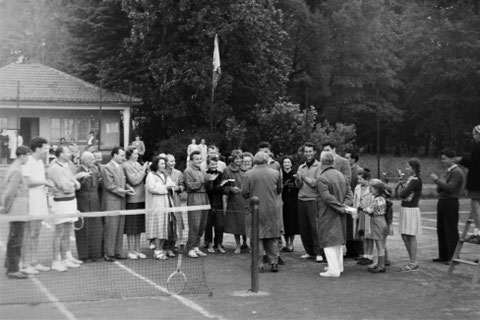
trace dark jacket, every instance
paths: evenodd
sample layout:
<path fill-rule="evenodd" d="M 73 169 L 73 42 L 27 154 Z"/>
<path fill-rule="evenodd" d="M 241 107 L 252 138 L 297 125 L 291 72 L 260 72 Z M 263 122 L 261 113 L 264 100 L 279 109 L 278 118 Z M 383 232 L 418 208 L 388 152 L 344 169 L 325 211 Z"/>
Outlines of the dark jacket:
<path fill-rule="evenodd" d="M 477 142 L 472 149 L 470 157 L 463 157 L 459 164 L 469 169 L 466 178 L 466 189 L 470 191 L 480 191 L 480 142 Z"/>
<path fill-rule="evenodd" d="M 418 206 L 422 190 L 422 180 L 416 176 L 411 176 L 407 181 L 405 188 L 400 193 L 401 202 L 401 206 L 405 208 L 417 208 Z"/>

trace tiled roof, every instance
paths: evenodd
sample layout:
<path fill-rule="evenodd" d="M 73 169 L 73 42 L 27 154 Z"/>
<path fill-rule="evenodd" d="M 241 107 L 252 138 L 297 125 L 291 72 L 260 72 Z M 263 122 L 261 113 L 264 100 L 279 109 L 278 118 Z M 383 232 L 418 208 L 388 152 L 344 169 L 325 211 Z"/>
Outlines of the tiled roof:
<path fill-rule="evenodd" d="M 73 76 L 47 66 L 40 64 L 21 64 L 13 63 L 1 68 L 0 69 L 0 101 L 17 101 L 17 82 L 20 81 L 20 101 L 37 102 L 67 102 L 90 103 L 98 103 L 100 100 L 100 87 L 94 85 Z M 102 102 L 106 104 L 128 104 L 131 98 L 127 95 L 102 90 Z M 141 103 L 141 99 L 132 97 L 132 101 L 135 105 Z"/>

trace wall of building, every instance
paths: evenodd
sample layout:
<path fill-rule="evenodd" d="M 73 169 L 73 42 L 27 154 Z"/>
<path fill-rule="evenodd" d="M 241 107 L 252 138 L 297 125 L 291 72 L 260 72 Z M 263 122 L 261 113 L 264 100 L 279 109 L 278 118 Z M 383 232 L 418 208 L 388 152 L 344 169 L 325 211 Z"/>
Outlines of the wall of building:
<path fill-rule="evenodd" d="M 73 139 L 79 146 L 86 145 L 89 131 L 94 131 L 97 137 L 99 131 L 98 124 L 99 114 L 99 110 L 85 110 L 45 109 L 12 109 L 0 108 L 0 126 L 7 124 L 7 129 L 13 129 L 17 128 L 17 118 L 23 118 L 23 124 L 28 126 L 29 120 L 25 118 L 32 118 L 32 131 L 38 131 L 39 135 L 46 138 L 53 144 L 58 143 L 60 138 L 64 137 L 68 143 Z M 102 110 L 101 149 L 108 149 L 120 144 L 123 142 L 120 135 L 121 123 L 120 111 L 116 110 Z M 35 127 L 36 119 L 38 119 L 38 129 Z M 26 133 L 25 128 L 20 128 Z M 27 142 L 29 137 L 24 137 Z"/>

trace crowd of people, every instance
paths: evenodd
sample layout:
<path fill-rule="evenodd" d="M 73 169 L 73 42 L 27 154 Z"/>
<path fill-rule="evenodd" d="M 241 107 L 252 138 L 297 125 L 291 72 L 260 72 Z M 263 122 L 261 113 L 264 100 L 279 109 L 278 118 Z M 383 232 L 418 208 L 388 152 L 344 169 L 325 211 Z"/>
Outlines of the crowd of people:
<path fill-rule="evenodd" d="M 127 148 L 116 147 L 111 150 L 111 160 L 103 166 L 101 153 L 88 148 L 81 154 L 79 164 L 73 164 L 71 149 L 60 144 L 55 151 L 55 159 L 45 172 L 44 160 L 49 148 L 46 138 L 36 137 L 31 141 L 31 149 L 20 145 L 16 151 L 17 158 L 7 172 L 4 211 L 8 214 L 39 216 L 51 213 L 55 215 L 51 266 L 41 265 L 37 256 L 41 219 L 11 223 L 7 252 L 7 275 L 11 278 L 24 278 L 31 274 L 52 270 L 62 272 L 101 259 L 111 262 L 121 259 L 145 259 L 149 253 L 142 249 L 141 234 L 145 233 L 154 259 L 163 260 L 174 257 L 184 245 L 188 257 L 194 259 L 216 253 L 225 254 L 227 249 L 223 245 L 223 233 L 233 234 L 235 241 L 234 253 L 239 254 L 249 249 L 247 238 L 252 237 L 250 199 L 259 197 L 259 269 L 262 273 L 266 262 L 272 272 L 279 272 L 279 266 L 285 263 L 280 253 L 294 251 L 294 239 L 299 233 L 305 253 L 300 258 L 329 263 L 319 275 L 325 277 L 339 277 L 344 270 L 343 261 L 345 255 L 356 259 L 372 273 L 384 273 L 388 265 L 387 238 L 391 233 L 392 213 L 391 190 L 380 179 L 372 179 L 370 170 L 358 165 L 359 155 L 353 150 L 347 150 L 344 157 L 336 153 L 335 143 L 324 142 L 320 153 L 315 143 L 305 142 L 297 155 L 284 157 L 280 163 L 275 160 L 269 142 L 259 143 L 255 154 L 233 149 L 225 164 L 216 145 L 206 146 L 206 152 L 193 141 L 188 150 L 188 165 L 183 173 L 175 168 L 175 157 L 171 154 L 160 153 L 149 162 L 141 158 L 146 148 L 139 138 Z M 439 256 L 433 261 L 445 263 L 451 261 L 458 239 L 458 225 L 459 198 L 465 176 L 459 165 L 468 167 L 466 187 L 472 200 L 472 211 L 476 212 L 474 233 L 468 240 L 480 242 L 479 200 L 480 126 L 473 129 L 475 146 L 470 157 L 459 158 L 452 150 L 442 150 L 441 158 L 447 170 L 445 175 L 430 174 L 438 189 L 438 234 Z M 407 179 L 400 180 L 397 190 L 401 201 L 399 229 L 410 260 L 400 271 L 408 272 L 418 270 L 417 251 L 417 236 L 422 233 L 419 204 L 422 188 L 420 161 L 412 157 L 406 164 Z M 144 214 L 85 217 L 82 222 L 70 214 L 74 212 L 116 211 L 144 209 Z M 185 191 L 187 206 L 210 205 L 210 210 L 170 212 L 169 208 L 181 206 L 181 195 Z M 74 225 L 78 257 L 73 256 L 70 249 L 70 237 Z M 124 253 L 124 233 L 128 243 L 128 251 Z M 202 237 L 207 254 L 201 248 Z M 373 261 L 375 247 L 378 260 Z"/>

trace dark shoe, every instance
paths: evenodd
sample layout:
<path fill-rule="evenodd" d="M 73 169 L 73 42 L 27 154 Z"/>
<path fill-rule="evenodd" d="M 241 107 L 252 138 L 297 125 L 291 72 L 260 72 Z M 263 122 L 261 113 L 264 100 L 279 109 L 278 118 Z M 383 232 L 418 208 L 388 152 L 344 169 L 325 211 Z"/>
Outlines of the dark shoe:
<path fill-rule="evenodd" d="M 114 258 L 121 260 L 127 259 L 127 256 L 125 256 L 120 254 L 116 254 L 115 253 Z"/>
<path fill-rule="evenodd" d="M 357 262 L 357 264 L 362 265 L 369 265 L 373 263 L 373 260 L 366 258 L 364 258 L 362 259 Z"/>
<path fill-rule="evenodd" d="M 275 273 L 279 271 L 278 266 L 277 264 L 272 264 L 271 267 L 271 272 L 274 272 Z"/>
<path fill-rule="evenodd" d="M 285 265 L 285 262 L 279 255 L 278 260 L 278 265 Z"/>
<path fill-rule="evenodd" d="M 377 266 L 373 267 L 375 268 L 370 268 L 367 270 L 371 273 L 384 273 L 386 272 L 386 268 L 380 268 Z"/>
<path fill-rule="evenodd" d="M 449 260 L 439 258 L 435 258 L 431 260 L 433 261 L 431 262 L 444 263 L 448 261 Z"/>
<path fill-rule="evenodd" d="M 114 262 L 116 261 L 115 257 L 111 256 L 109 256 L 105 255 L 104 258 L 105 261 L 110 262 Z"/>
<path fill-rule="evenodd" d="M 470 236 L 465 238 L 465 242 L 471 243 L 474 244 L 480 244 L 480 235 L 472 235 Z"/>
<path fill-rule="evenodd" d="M 259 268 L 259 273 L 263 273 L 264 271 L 264 267 L 262 266 L 260 267 Z"/>
<path fill-rule="evenodd" d="M 23 273 L 19 271 L 15 272 L 7 272 L 7 277 L 10 279 L 28 279 L 29 277 L 28 275 Z"/>

